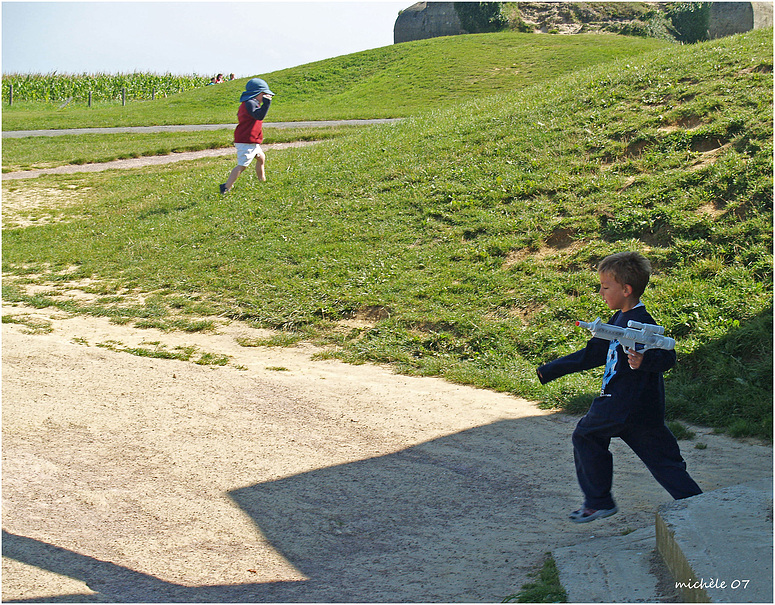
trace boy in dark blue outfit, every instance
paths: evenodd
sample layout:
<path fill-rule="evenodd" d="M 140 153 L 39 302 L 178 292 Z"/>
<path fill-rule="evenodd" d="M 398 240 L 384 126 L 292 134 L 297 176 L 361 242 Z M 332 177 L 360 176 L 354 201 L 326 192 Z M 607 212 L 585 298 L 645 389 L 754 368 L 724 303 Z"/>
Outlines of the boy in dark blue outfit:
<path fill-rule="evenodd" d="M 585 498 L 583 506 L 569 515 L 572 522 L 583 523 L 615 514 L 618 510 L 611 494 L 613 470 L 613 460 L 609 448 L 611 438 L 620 437 L 646 465 L 657 481 L 677 500 L 699 494 L 701 490 L 688 474 L 676 440 L 664 423 L 665 403 L 663 373 L 675 365 L 676 355 L 673 350 L 651 349 L 644 352 L 626 351 L 618 342 L 592 338 L 583 349 L 539 367 L 537 371 L 540 382 L 545 384 L 567 374 L 605 365 L 601 393 L 593 402 L 588 412 L 578 423 L 572 438 L 577 477 Z M 652 325 L 656 323 L 639 300 L 649 281 L 651 270 L 650 262 L 637 252 L 624 252 L 607 257 L 599 264 L 600 294 L 610 309 L 617 311 L 608 323 L 625 328 L 630 320 Z"/>

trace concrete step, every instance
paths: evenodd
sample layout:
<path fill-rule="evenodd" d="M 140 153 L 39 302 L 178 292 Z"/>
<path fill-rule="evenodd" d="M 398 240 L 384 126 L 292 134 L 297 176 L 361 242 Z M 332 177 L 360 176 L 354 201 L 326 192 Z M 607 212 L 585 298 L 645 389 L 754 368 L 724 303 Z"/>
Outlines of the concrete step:
<path fill-rule="evenodd" d="M 556 549 L 552 552 L 559 574 L 560 582 L 567 593 L 567 601 L 573 603 L 653 603 L 678 601 L 678 594 L 674 589 L 672 580 L 656 549 L 654 525 L 622 536 L 596 538 L 577 545 Z"/>
<path fill-rule="evenodd" d="M 655 525 L 621 536 L 596 538 L 578 545 L 555 549 L 552 553 L 558 569 L 560 580 L 568 595 L 568 603 L 704 602 L 732 603 L 736 602 L 773 603 L 773 487 L 772 478 L 716 490 L 661 506 L 658 511 Z M 684 582 L 684 587 L 677 587 L 676 582 Z"/>
<path fill-rule="evenodd" d="M 657 548 L 675 580 L 683 585 L 680 589 L 683 598 L 688 602 L 739 603 L 773 603 L 773 483 L 772 478 L 711 491 L 689 499 L 676 501 L 659 507 L 656 520 L 656 538 Z"/>

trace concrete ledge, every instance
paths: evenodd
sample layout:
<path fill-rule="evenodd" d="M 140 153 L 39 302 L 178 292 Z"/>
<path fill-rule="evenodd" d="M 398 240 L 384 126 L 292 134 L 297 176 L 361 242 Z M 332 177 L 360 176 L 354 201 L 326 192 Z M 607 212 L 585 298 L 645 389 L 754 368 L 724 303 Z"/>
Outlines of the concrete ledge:
<path fill-rule="evenodd" d="M 653 526 L 635 531 L 625 536 L 597 538 L 577 545 L 555 549 L 552 554 L 558 569 L 560 582 L 567 594 L 568 603 L 648 603 L 661 602 L 668 594 L 660 578 L 655 572 L 659 564 L 655 546 L 655 530 Z"/>
<path fill-rule="evenodd" d="M 655 528 L 657 548 L 675 580 L 686 602 L 745 603 L 773 603 L 773 483 L 772 478 L 716 490 L 661 506 L 657 512 Z"/>

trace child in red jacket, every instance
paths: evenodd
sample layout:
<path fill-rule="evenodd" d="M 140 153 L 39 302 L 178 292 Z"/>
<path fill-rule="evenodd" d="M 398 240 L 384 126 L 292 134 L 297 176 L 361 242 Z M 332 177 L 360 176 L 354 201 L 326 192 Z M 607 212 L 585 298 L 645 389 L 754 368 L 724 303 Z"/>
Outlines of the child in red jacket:
<path fill-rule="evenodd" d="M 616 341 L 591 338 L 584 349 L 539 367 L 537 371 L 540 382 L 544 384 L 567 374 L 605 365 L 602 388 L 586 415 L 579 421 L 572 437 L 577 478 L 585 498 L 582 507 L 569 515 L 572 522 L 583 523 L 615 514 L 618 510 L 611 493 L 613 470 L 613 460 L 608 448 L 612 437 L 619 437 L 638 455 L 658 482 L 677 500 L 701 493 L 701 489 L 688 474 L 676 440 L 664 423 L 665 397 L 662 373 L 675 365 L 676 355 L 673 350 L 650 349 L 643 352 L 627 351 Z M 607 257 L 599 264 L 600 293 L 609 308 L 618 311 L 608 323 L 625 328 L 631 320 L 647 324 L 656 323 L 639 300 L 650 278 L 651 268 L 648 260 L 636 252 L 624 252 Z"/>
<path fill-rule="evenodd" d="M 220 193 L 224 194 L 230 190 L 239 176 L 250 164 L 256 158 L 256 174 L 260 181 L 266 181 L 265 170 L 266 157 L 260 146 L 263 141 L 263 120 L 267 113 L 274 95 L 265 81 L 259 78 L 253 78 L 247 82 L 245 91 L 240 98 L 241 104 L 238 111 L 238 124 L 235 130 L 234 141 L 238 156 L 237 166 L 232 170 L 226 183 L 219 185 Z"/>

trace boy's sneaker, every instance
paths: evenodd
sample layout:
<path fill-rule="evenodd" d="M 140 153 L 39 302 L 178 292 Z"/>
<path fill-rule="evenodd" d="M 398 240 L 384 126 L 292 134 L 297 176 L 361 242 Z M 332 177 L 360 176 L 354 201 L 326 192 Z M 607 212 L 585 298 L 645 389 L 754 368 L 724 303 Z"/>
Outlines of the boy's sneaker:
<path fill-rule="evenodd" d="M 599 509 L 599 510 L 582 507 L 582 508 L 571 513 L 569 517 L 572 522 L 579 523 L 586 523 L 597 519 L 611 516 L 618 512 L 618 507 L 615 506 L 610 509 Z"/>
<path fill-rule="evenodd" d="M 220 194 L 224 194 L 227 193 L 226 184 L 220 184 L 219 187 Z"/>

